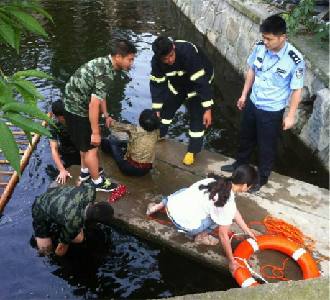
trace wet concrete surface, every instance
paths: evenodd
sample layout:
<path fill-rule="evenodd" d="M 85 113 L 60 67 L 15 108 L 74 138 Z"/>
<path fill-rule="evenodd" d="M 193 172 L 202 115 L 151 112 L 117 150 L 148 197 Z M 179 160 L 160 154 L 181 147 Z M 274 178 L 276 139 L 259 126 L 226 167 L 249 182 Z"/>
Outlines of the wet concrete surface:
<path fill-rule="evenodd" d="M 114 204 L 116 224 L 122 227 L 144 239 L 152 241 L 171 248 L 220 270 L 227 271 L 228 265 L 221 246 L 205 246 L 197 245 L 181 233 L 177 232 L 173 226 L 168 224 L 161 224 L 154 220 L 148 219 L 145 214 L 149 202 L 159 202 L 163 195 L 168 195 L 183 187 L 186 187 L 204 177 L 211 172 L 221 174 L 220 166 L 231 162 L 233 160 L 220 154 L 204 151 L 198 155 L 196 163 L 193 167 L 184 166 L 181 162 L 186 150 L 186 145 L 170 140 L 158 142 L 157 149 L 157 156 L 154 170 L 149 174 L 141 178 L 130 177 L 122 175 L 110 156 L 101 152 L 101 161 L 107 175 L 126 185 L 129 192 Z M 243 194 L 237 197 L 237 206 L 246 221 L 261 221 L 268 215 L 279 218 L 299 228 L 303 233 L 316 241 L 314 257 L 320 259 L 320 269 L 324 275 L 329 275 L 329 191 L 276 173 L 272 173 L 269 183 L 256 194 Z M 97 196 L 98 201 L 106 200 L 110 196 L 106 193 L 101 192 Z M 232 228 L 234 232 L 239 232 L 238 227 L 234 224 Z M 73 175 L 78 175 L 78 169 L 74 168 Z M 260 257 L 260 262 L 265 262 L 265 258 Z M 271 258 L 273 254 L 266 255 L 267 259 Z M 221 173 L 227 177 L 231 174 Z"/>

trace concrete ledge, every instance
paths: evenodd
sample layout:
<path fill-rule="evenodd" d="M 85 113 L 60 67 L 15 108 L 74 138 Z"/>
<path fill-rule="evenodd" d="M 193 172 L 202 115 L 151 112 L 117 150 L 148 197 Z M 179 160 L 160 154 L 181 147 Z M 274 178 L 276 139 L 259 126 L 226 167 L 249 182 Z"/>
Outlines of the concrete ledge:
<path fill-rule="evenodd" d="M 235 300 L 239 299 L 256 300 L 283 300 L 290 299 L 295 300 L 320 299 L 318 300 L 329 299 L 329 277 L 322 278 L 299 281 L 279 282 L 281 283 L 262 285 L 256 287 L 244 289 L 231 289 L 227 291 L 215 292 L 211 292 L 200 294 L 189 295 L 174 297 L 168 299 L 187 300 L 210 299 Z"/>
<path fill-rule="evenodd" d="M 149 202 L 159 202 L 163 195 L 168 195 L 183 187 L 188 186 L 200 179 L 205 177 L 207 173 L 212 172 L 220 173 L 220 166 L 233 160 L 222 155 L 203 150 L 198 156 L 196 164 L 192 167 L 183 166 L 181 161 L 186 149 L 186 145 L 170 140 L 157 143 L 157 159 L 155 163 L 155 168 L 151 173 L 141 178 L 123 176 L 109 156 L 103 153 L 101 157 L 106 173 L 127 185 L 129 193 L 123 198 L 113 204 L 117 224 L 146 239 L 155 241 L 220 270 L 228 273 L 227 261 L 221 246 L 205 246 L 197 245 L 176 230 L 172 224 L 164 225 L 147 218 L 145 214 Z M 273 172 L 269 183 L 257 195 L 243 194 L 237 197 L 237 206 L 247 222 L 254 221 L 261 221 L 268 215 L 280 218 L 296 226 L 316 241 L 316 250 L 313 254 L 317 258 L 321 258 L 320 268 L 324 275 L 329 274 L 329 191 L 277 174 Z M 98 200 L 105 200 L 108 195 L 104 193 L 97 193 Z M 234 225 L 233 230 L 239 232 Z"/>

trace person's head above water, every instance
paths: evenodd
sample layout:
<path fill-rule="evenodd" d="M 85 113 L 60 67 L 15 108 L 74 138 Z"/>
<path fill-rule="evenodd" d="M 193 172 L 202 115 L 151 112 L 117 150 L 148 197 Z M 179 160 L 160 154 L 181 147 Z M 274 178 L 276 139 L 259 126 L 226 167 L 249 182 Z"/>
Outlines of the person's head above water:
<path fill-rule="evenodd" d="M 100 223 L 106 225 L 110 225 L 112 221 L 113 217 L 114 211 L 112 207 L 108 202 L 101 201 L 99 202 L 93 203 L 88 205 L 86 209 L 85 220 L 86 225 L 91 225 L 96 223 Z"/>
<path fill-rule="evenodd" d="M 150 109 L 146 109 L 142 111 L 139 118 L 139 125 L 145 130 L 149 132 L 153 131 L 159 128 L 160 126 L 160 121 L 158 117 L 157 116 L 156 112 Z"/>
<path fill-rule="evenodd" d="M 253 166 L 247 165 L 242 165 L 236 168 L 231 177 L 225 178 L 214 174 L 210 174 L 209 177 L 216 179 L 207 185 L 200 185 L 200 190 L 206 190 L 209 194 L 209 199 L 214 201 L 214 205 L 220 207 L 224 206 L 228 200 L 230 196 L 231 190 L 235 193 L 243 192 L 247 192 L 251 186 L 257 182 L 258 176 L 257 172 Z"/>
<path fill-rule="evenodd" d="M 113 42 L 113 43 L 110 49 L 110 53 L 113 66 L 115 70 L 128 70 L 132 67 L 137 50 L 135 46 L 130 41 L 122 39 L 118 39 Z"/>
<path fill-rule="evenodd" d="M 171 65 L 174 64 L 176 57 L 175 49 L 175 45 L 171 39 L 167 37 L 163 36 L 159 36 L 153 43 L 152 45 L 152 49 L 155 55 L 155 57 L 165 64 Z"/>

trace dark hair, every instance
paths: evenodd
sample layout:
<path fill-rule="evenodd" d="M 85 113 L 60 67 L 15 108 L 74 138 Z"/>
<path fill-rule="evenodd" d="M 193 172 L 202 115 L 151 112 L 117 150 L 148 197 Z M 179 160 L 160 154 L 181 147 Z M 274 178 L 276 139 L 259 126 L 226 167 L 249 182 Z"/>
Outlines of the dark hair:
<path fill-rule="evenodd" d="M 158 117 L 157 116 L 156 112 L 150 109 L 146 109 L 142 111 L 139 118 L 139 125 L 145 130 L 149 132 L 150 132 L 159 128 L 160 126 L 160 121 Z"/>
<path fill-rule="evenodd" d="M 232 187 L 232 183 L 237 184 L 247 184 L 247 186 L 253 185 L 256 181 L 258 177 L 257 172 L 253 166 L 247 165 L 242 165 L 237 167 L 233 173 L 231 177 L 226 178 L 213 174 L 209 174 L 208 177 L 213 178 L 217 181 L 212 182 L 207 185 L 200 185 L 199 188 L 201 190 L 206 190 L 209 194 L 209 199 L 214 201 L 214 205 L 218 207 L 223 207 L 226 203 L 230 196 L 231 189 Z"/>
<path fill-rule="evenodd" d="M 59 117 L 57 116 L 64 116 L 64 114 L 65 110 L 63 101 L 59 100 L 58 100 L 52 103 L 52 112 L 55 116 Z"/>
<path fill-rule="evenodd" d="M 113 217 L 114 211 L 112 207 L 109 203 L 104 201 L 100 201 L 89 205 L 86 211 L 86 215 L 85 222 L 88 225 L 99 223 L 107 225 L 110 225 Z"/>
<path fill-rule="evenodd" d="M 169 37 L 159 36 L 152 44 L 152 49 L 154 53 L 157 58 L 160 58 L 167 55 L 173 50 L 173 45 L 174 47 L 173 41 L 168 38 Z"/>
<path fill-rule="evenodd" d="M 130 41 L 123 39 L 116 39 L 113 44 L 110 48 L 110 54 L 113 55 L 117 55 L 126 56 L 130 54 L 135 54 L 137 53 L 137 49 L 136 48 Z"/>
<path fill-rule="evenodd" d="M 279 35 L 286 34 L 286 23 L 284 19 L 280 16 L 278 15 L 274 15 L 265 19 L 260 26 L 260 32 L 263 33 L 270 33 L 275 35 Z"/>

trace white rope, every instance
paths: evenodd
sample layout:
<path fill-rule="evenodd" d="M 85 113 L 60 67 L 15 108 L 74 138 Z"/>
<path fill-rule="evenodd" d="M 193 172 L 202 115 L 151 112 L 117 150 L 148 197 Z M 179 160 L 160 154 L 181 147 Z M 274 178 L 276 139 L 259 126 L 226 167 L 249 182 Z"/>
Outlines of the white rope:
<path fill-rule="evenodd" d="M 236 236 L 243 236 L 247 234 L 244 233 L 236 233 L 231 236 L 229 242 L 230 240 L 230 244 L 231 242 L 235 235 Z"/>
<path fill-rule="evenodd" d="M 253 270 L 251 266 L 248 264 L 247 260 L 239 257 L 234 257 L 234 258 L 239 260 L 243 262 L 251 274 L 256 277 L 260 279 L 266 283 L 270 283 L 268 281 L 259 274 Z"/>
<path fill-rule="evenodd" d="M 248 264 L 247 260 L 239 257 L 235 257 L 233 258 L 238 259 L 238 260 L 243 261 L 243 262 L 251 274 L 260 279 L 266 283 L 268 283 L 268 281 L 259 274 L 253 270 L 251 266 Z M 233 234 L 230 238 L 230 242 L 231 242 L 235 235 L 236 236 L 242 236 L 247 235 L 244 233 L 237 233 Z"/>

